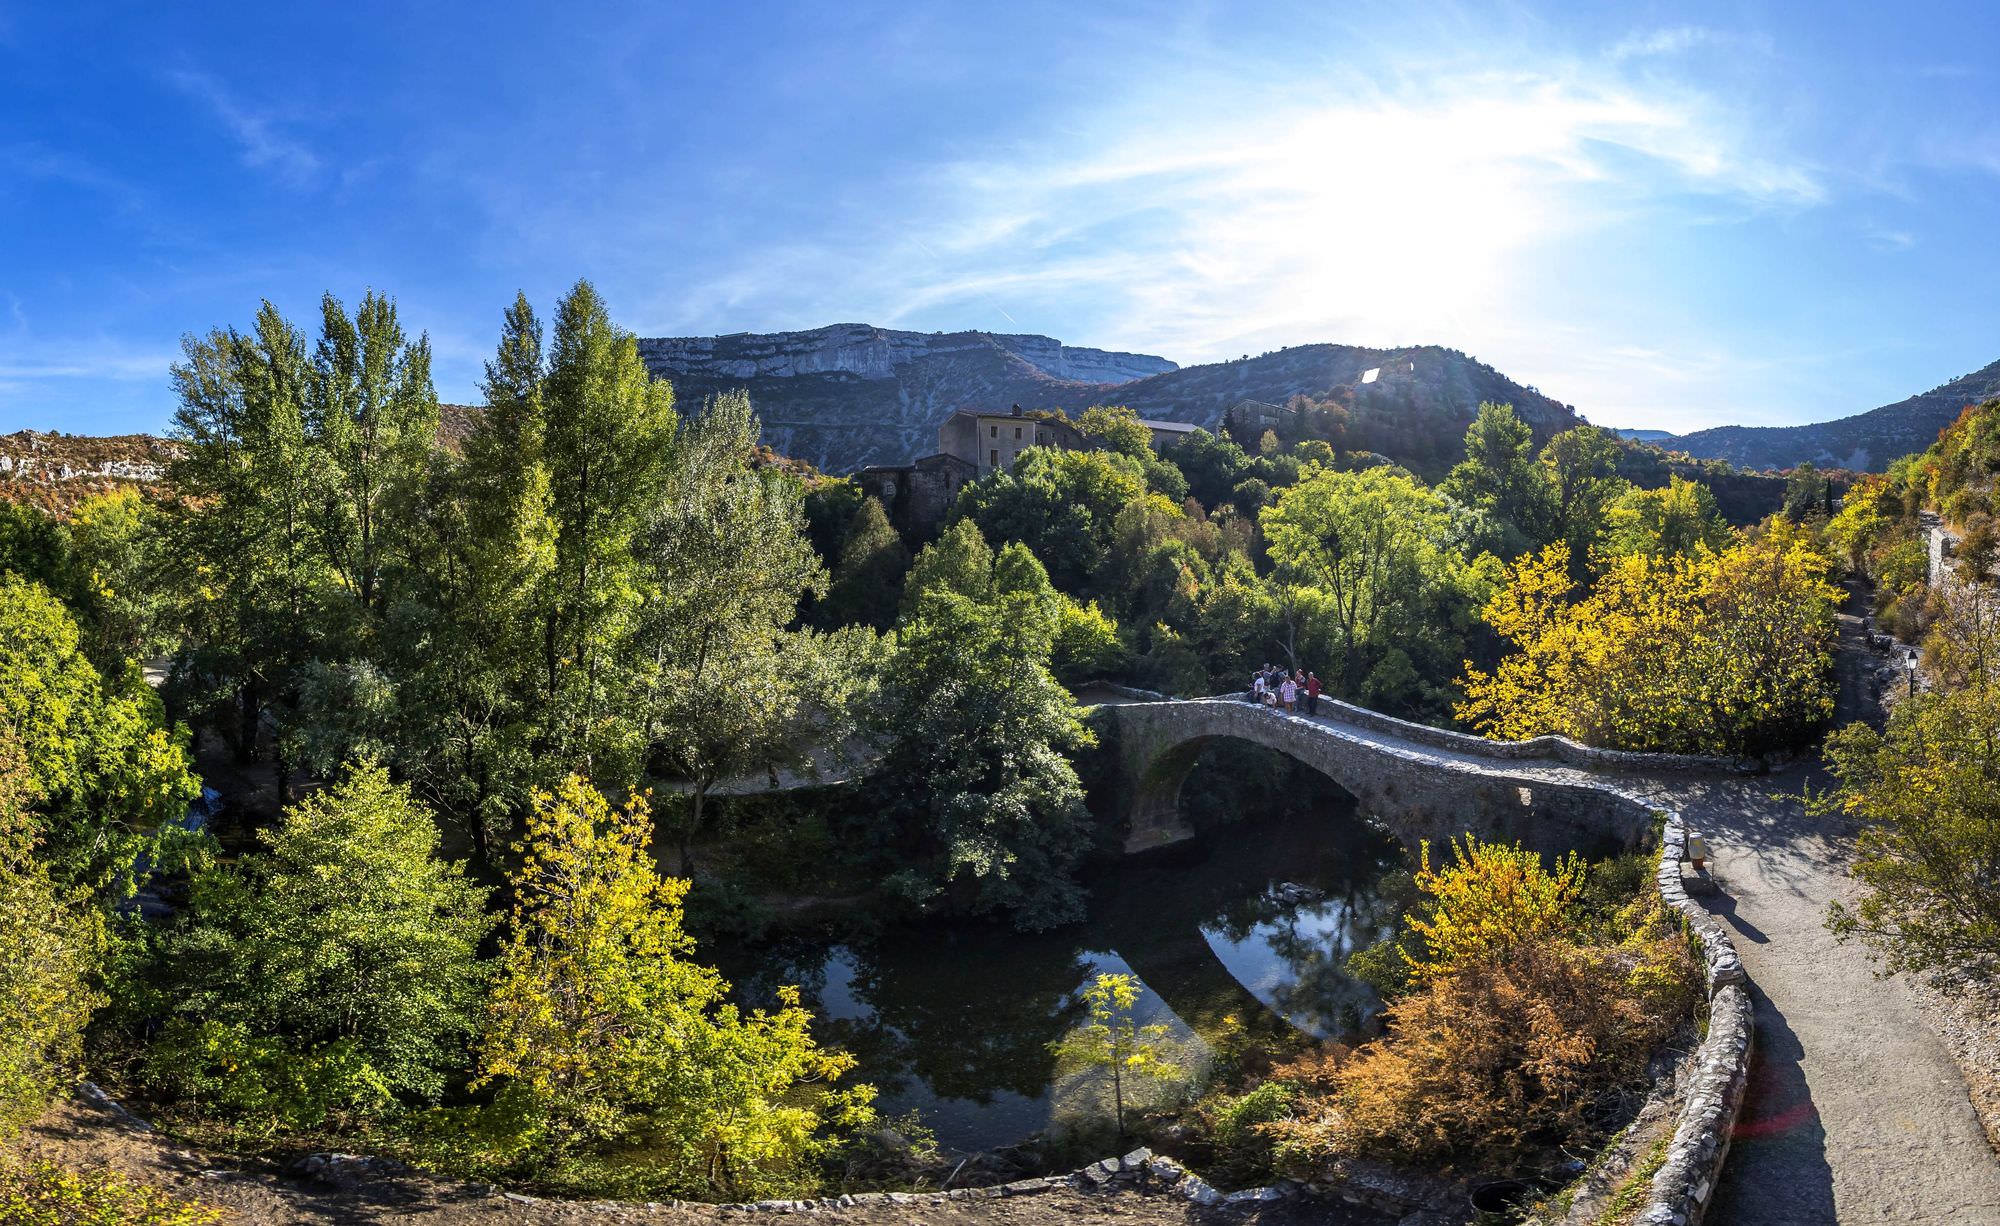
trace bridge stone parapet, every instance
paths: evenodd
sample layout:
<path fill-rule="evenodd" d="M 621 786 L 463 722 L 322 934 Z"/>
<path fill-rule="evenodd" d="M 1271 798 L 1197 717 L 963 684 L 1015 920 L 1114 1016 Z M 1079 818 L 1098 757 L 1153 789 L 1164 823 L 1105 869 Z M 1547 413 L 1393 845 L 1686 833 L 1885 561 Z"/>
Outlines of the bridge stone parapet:
<path fill-rule="evenodd" d="M 1100 708 L 1114 724 L 1127 801 L 1126 851 L 1142 851 L 1184 840 L 1194 833 L 1180 812 L 1180 790 L 1200 754 L 1218 738 L 1240 739 L 1286 754 L 1333 779 L 1412 848 L 1424 839 L 1440 842 L 1468 832 L 1514 840 L 1542 851 L 1613 846 L 1629 850 L 1649 844 L 1654 834 L 1649 810 L 1597 775 L 1624 772 L 1727 771 L 1738 767 L 1728 760 L 1597 751 L 1554 736 L 1526 742 L 1495 742 L 1402 721 L 1344 703 L 1323 702 L 1318 716 L 1289 713 L 1232 697 L 1173 701 L 1141 701 Z"/>

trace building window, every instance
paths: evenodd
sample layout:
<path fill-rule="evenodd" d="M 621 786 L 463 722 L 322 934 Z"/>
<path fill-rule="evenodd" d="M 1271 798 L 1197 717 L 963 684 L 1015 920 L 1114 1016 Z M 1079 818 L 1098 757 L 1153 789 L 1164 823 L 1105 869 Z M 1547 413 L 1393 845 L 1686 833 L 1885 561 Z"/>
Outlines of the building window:
<path fill-rule="evenodd" d="M 1014 438 L 1018 440 L 1022 438 L 1022 427 L 1016 426 L 1014 429 Z"/>
<path fill-rule="evenodd" d="M 997 430 L 997 425 L 989 426 L 990 437 L 996 438 L 998 437 Z"/>
<path fill-rule="evenodd" d="M 999 466 L 999 451 L 996 449 L 989 452 L 989 466 L 996 468 Z"/>

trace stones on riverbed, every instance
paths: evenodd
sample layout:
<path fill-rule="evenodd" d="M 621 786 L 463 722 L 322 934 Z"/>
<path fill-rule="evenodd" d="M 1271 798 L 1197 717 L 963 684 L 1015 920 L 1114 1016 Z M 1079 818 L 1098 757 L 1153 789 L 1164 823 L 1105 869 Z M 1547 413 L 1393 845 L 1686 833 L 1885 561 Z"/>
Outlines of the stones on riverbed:
<path fill-rule="evenodd" d="M 1271 895 L 1275 901 L 1288 906 L 1302 906 L 1323 901 L 1325 897 L 1324 891 L 1296 882 L 1284 882 L 1272 888 Z"/>
<path fill-rule="evenodd" d="M 287 1169 L 292 1175 L 337 1188 L 349 1189 L 380 1178 L 407 1175 L 411 1169 L 401 1162 L 385 1157 L 333 1152 L 320 1152 L 306 1155 L 290 1163 Z"/>

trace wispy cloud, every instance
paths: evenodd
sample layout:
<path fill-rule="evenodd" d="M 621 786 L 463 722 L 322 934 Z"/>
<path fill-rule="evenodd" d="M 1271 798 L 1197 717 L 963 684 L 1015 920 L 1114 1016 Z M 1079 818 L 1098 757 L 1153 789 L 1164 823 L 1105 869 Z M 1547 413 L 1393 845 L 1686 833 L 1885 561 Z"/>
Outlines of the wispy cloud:
<path fill-rule="evenodd" d="M 1628 35 L 1613 45 L 1606 57 L 1613 62 L 1680 56 L 1702 48 L 1723 47 L 1733 49 L 1747 49 L 1767 53 L 1773 49 L 1769 36 L 1690 25 L 1682 25 L 1639 32 Z"/>
<path fill-rule="evenodd" d="M 305 187 L 318 179 L 322 161 L 304 142 L 282 131 L 283 116 L 241 101 L 209 74 L 185 70 L 169 73 L 167 79 L 177 88 L 205 105 L 239 145 L 240 157 L 246 166 L 269 172 L 290 187 Z"/>
<path fill-rule="evenodd" d="M 928 169 L 880 216 L 842 219 L 840 242 L 790 244 L 732 268 L 692 298 L 735 315 L 820 322 L 838 315 L 919 328 L 1077 317 L 1076 301 L 1091 302 L 1091 333 L 1070 339 L 1202 361 L 1321 339 L 1385 345 L 1434 341 L 1469 349 L 1564 399 L 1622 416 L 1678 411 L 1742 367 L 1721 344 L 1644 358 L 1616 351 L 1617 336 L 1572 328 L 1562 306 L 1535 300 L 1547 266 L 1581 243 L 1615 244 L 1619 233 L 1802 212 L 1829 199 L 1829 177 L 1752 117 L 1705 93 L 1622 71 L 1617 58 L 1546 69 L 1285 83 L 1264 90 L 1245 82 L 1183 82 L 1180 105 L 1140 98 L 1116 114 L 1087 117 L 1046 147 Z M 1651 43 L 1663 51 L 1697 36 L 1672 31 Z M 1580 344 L 1593 354 L 1587 362 L 1564 357 Z"/>
<path fill-rule="evenodd" d="M 58 183 L 99 193 L 126 208 L 136 207 L 142 199 L 140 191 L 129 182 L 89 160 L 72 152 L 60 151 L 35 141 L 0 147 L 0 169 L 10 179 Z"/>

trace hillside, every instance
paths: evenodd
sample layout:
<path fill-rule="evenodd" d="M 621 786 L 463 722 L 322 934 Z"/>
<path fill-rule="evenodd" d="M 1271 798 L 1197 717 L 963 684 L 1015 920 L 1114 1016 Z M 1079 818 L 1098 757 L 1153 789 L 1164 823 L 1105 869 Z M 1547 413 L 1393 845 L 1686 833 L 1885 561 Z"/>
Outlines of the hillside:
<path fill-rule="evenodd" d="M 1678 436 L 1663 445 L 1698 458 L 1719 458 L 1747 468 L 1791 468 L 1802 462 L 1867 471 L 1883 471 L 1897 458 L 1926 450 L 1966 406 L 2000 396 L 2000 360 L 1924 393 L 1860 414 L 1828 422 L 1788 427 L 1722 426 Z"/>
<path fill-rule="evenodd" d="M 654 374 L 671 379 L 682 402 L 734 388 L 747 388 L 763 422 L 765 442 L 779 452 L 830 471 L 847 472 L 874 463 L 897 463 L 935 450 L 937 424 L 958 407 L 1022 405 L 1032 407 L 1094 403 L 1116 384 L 1176 369 L 1172 362 L 1156 357 L 1065 346 L 1049 338 L 970 332 L 932 334 L 890 330 L 855 324 L 838 324 L 805 332 L 640 339 L 640 355 Z"/>
<path fill-rule="evenodd" d="M 123 485 L 156 482 L 178 450 L 174 443 L 151 435 L 85 436 L 26 430 L 0 436 L 0 502 L 27 503 L 62 516 L 85 497 Z"/>
<path fill-rule="evenodd" d="M 1229 407 L 1246 399 L 1281 405 L 1296 395 L 1353 400 L 1356 416 L 1423 421 L 1426 432 L 1444 432 L 1452 449 L 1481 399 L 1511 402 L 1542 436 L 1578 423 L 1575 411 L 1454 350 L 1433 347 L 1387 350 L 1325 344 L 1301 346 L 1255 357 L 1182 368 L 1160 358 L 1065 346 L 1048 338 L 979 333 L 919 334 L 847 324 L 807 332 L 640 340 L 641 355 L 655 374 L 671 378 L 683 400 L 737 387 L 749 390 L 772 448 L 831 472 L 848 472 L 869 464 L 905 462 L 935 449 L 937 424 L 958 408 L 1060 408 L 1074 412 L 1098 403 L 1126 403 L 1144 415 L 1217 428 Z"/>

